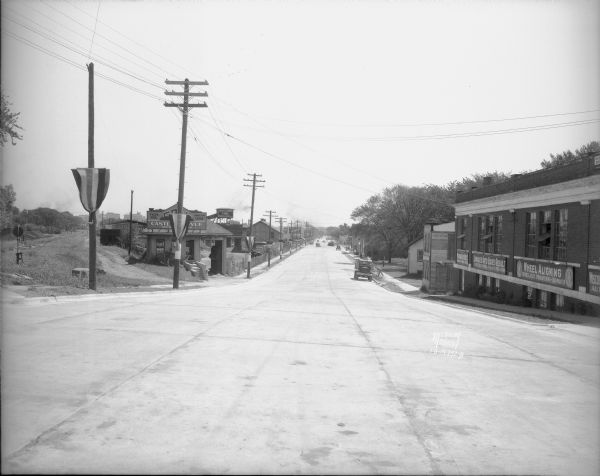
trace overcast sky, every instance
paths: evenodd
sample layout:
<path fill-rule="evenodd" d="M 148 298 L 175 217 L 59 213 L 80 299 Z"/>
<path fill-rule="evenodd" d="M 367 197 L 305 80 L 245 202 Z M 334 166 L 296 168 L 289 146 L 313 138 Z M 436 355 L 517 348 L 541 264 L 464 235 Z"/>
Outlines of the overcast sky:
<path fill-rule="evenodd" d="M 550 155 L 599 139 L 600 11 L 599 1 L 212 1 L 53 1 L 2 1 L 2 89 L 20 114 L 24 140 L 4 147 L 2 184 L 13 183 L 19 209 L 48 206 L 78 214 L 84 213 L 70 169 L 87 166 L 87 62 L 95 63 L 95 166 L 111 169 L 110 189 L 101 210 L 125 214 L 129 209 L 130 189 L 134 190 L 134 211 L 168 207 L 177 201 L 181 132 L 181 112 L 163 106 L 166 79 L 208 80 L 211 85 L 192 89 L 208 92 L 207 107 L 192 109 L 189 123 L 184 207 L 213 213 L 216 207 L 235 208 L 235 219 L 248 219 L 251 190 L 242 186 L 247 173 L 258 172 L 266 182 L 256 195 L 255 218 L 270 209 L 287 218 L 322 225 L 349 223 L 352 210 L 389 184 L 443 184 L 477 172 L 534 170 Z"/>

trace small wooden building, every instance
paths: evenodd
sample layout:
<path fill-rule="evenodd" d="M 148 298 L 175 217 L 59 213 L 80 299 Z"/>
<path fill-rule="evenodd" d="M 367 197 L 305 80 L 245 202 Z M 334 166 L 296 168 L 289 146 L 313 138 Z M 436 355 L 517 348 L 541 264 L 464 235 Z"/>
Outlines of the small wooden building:
<path fill-rule="evenodd" d="M 210 273 L 215 274 L 225 274 L 224 265 L 228 249 L 233 248 L 232 233 L 220 225 L 208 220 L 205 212 L 183 208 L 182 212 L 193 217 L 186 234 L 182 240 L 182 259 L 199 261 L 205 259 L 210 258 Z M 168 262 L 174 255 L 176 241 L 172 233 L 168 217 L 177 210 L 177 205 L 164 209 L 149 209 L 147 213 L 147 226 L 143 231 L 146 237 L 146 257 L 148 261 Z"/>

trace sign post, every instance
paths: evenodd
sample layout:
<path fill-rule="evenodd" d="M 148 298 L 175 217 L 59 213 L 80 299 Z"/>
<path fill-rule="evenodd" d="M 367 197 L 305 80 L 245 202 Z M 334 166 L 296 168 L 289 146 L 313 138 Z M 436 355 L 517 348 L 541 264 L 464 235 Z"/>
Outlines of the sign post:
<path fill-rule="evenodd" d="M 17 266 L 21 262 L 23 261 L 22 256 L 22 252 L 19 251 L 19 242 L 22 238 L 23 234 L 23 227 L 20 225 L 16 225 L 13 229 L 13 233 L 15 236 L 17 241 L 16 252 L 16 262 Z"/>
<path fill-rule="evenodd" d="M 96 254 L 95 213 L 100 207 L 107 193 L 110 179 L 110 170 L 105 168 L 78 168 L 71 169 L 79 191 L 79 198 L 84 208 L 89 214 L 89 289 L 96 290 Z"/>
<path fill-rule="evenodd" d="M 192 218 L 191 216 L 183 213 L 172 213 L 169 217 L 169 221 L 173 235 L 176 239 L 175 260 L 175 269 L 178 270 L 181 257 L 181 239 L 185 236 Z M 179 287 L 179 273 L 174 271 L 173 288 L 176 289 Z"/>

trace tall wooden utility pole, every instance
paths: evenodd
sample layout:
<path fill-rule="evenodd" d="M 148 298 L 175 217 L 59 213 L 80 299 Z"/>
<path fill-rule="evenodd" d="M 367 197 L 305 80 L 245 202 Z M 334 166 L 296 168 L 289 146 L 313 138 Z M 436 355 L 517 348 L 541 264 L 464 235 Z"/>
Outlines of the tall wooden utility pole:
<path fill-rule="evenodd" d="M 271 235 L 272 231 L 271 225 L 272 221 L 272 215 L 277 212 L 276 211 L 270 210 L 267 211 L 269 218 L 269 240 L 268 238 L 267 242 L 268 245 L 272 244 L 272 240 L 270 240 Z M 270 252 L 271 250 L 270 245 L 267 249 L 268 259 L 268 267 L 270 267 L 270 256 L 271 258 Z M 267 216 L 266 214 L 262 216 Z"/>
<path fill-rule="evenodd" d="M 188 108 L 199 107 L 207 107 L 207 103 L 195 103 L 189 104 L 188 100 L 190 96 L 197 97 L 206 97 L 208 93 L 204 92 L 193 93 L 189 91 L 189 86 L 199 85 L 204 86 L 208 85 L 208 81 L 189 81 L 187 78 L 182 81 L 176 81 L 166 80 L 165 83 L 169 85 L 184 85 L 184 93 L 172 91 L 165 91 L 165 95 L 170 96 L 183 96 L 183 103 L 164 103 L 164 107 L 176 107 L 181 109 L 183 116 L 180 163 L 179 182 L 177 208 L 177 213 L 181 214 L 183 210 L 183 203 L 185 176 L 185 169 L 186 147 L 187 130 Z M 179 288 L 179 274 L 181 250 L 181 243 L 177 239 L 176 246 L 173 282 L 173 289 Z"/>
<path fill-rule="evenodd" d="M 88 155 L 88 168 L 94 168 L 94 80 L 94 64 L 90 62 L 87 66 L 88 70 Z M 89 212 L 89 270 L 88 268 L 89 289 L 96 290 L 96 212 Z"/>
<path fill-rule="evenodd" d="M 131 256 L 132 242 L 132 215 L 133 205 L 132 207 L 133 201 L 133 195 L 134 191 L 132 190 L 131 189 L 130 208 L 129 231 L 129 248 L 128 255 Z"/>
<path fill-rule="evenodd" d="M 282 259 L 283 249 L 283 222 L 288 220 L 285 218 L 279 217 L 278 220 L 279 220 L 280 238 L 280 244 L 279 248 L 280 252 L 280 260 Z"/>
<path fill-rule="evenodd" d="M 246 174 L 252 176 L 252 179 L 242 179 L 246 182 L 252 182 L 252 185 L 248 184 L 244 184 L 245 187 L 252 187 L 251 215 L 250 217 L 249 230 L 247 239 L 249 251 L 249 254 L 247 262 L 247 278 L 250 279 L 251 259 L 251 255 L 253 247 L 253 239 L 252 235 L 253 227 L 253 215 L 255 196 L 255 188 L 264 188 L 264 185 L 257 185 L 257 183 L 263 183 L 266 181 L 264 180 L 257 179 L 257 177 L 261 177 L 262 175 L 254 173 L 252 174 Z"/>

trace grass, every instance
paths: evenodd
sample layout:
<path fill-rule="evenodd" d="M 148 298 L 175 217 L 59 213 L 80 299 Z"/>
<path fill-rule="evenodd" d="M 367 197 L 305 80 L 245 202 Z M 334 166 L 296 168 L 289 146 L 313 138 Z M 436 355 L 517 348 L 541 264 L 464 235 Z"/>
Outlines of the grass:
<path fill-rule="evenodd" d="M 23 260 L 20 264 L 16 265 L 16 239 L 11 236 L 3 236 L 1 244 L 1 266 L 0 281 L 3 286 L 8 285 L 23 286 L 26 296 L 51 296 L 56 295 L 94 293 L 88 289 L 88 279 L 71 276 L 72 268 L 88 268 L 88 240 L 87 229 L 73 232 L 66 232 L 59 235 L 42 235 L 36 238 L 28 236 L 25 245 L 19 244 L 19 251 L 22 252 Z M 137 289 L 157 284 L 157 282 L 167 282 L 173 276 L 173 268 L 139 263 L 128 268 L 128 278 L 111 272 L 97 273 L 97 292 L 121 292 L 126 288 Z M 125 257 L 127 251 L 111 247 L 111 253 L 120 253 Z M 151 280 L 143 271 L 152 273 L 155 277 Z M 98 254 L 102 255 L 103 247 L 98 243 Z M 185 281 L 186 273 L 182 271 L 180 280 Z M 140 276 L 136 277 L 136 270 L 141 270 Z"/>

